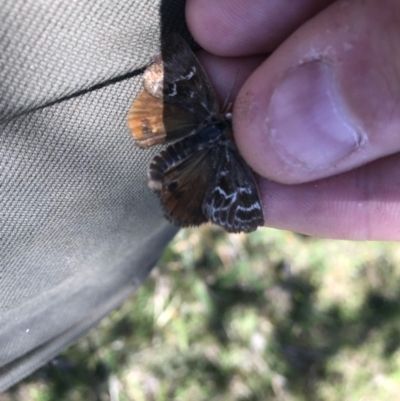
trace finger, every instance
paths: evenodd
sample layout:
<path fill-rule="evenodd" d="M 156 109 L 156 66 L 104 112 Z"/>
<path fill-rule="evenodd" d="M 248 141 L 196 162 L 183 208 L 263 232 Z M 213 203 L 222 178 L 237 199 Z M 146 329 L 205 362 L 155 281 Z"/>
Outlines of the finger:
<path fill-rule="evenodd" d="M 250 2 L 246 0 L 188 0 L 186 6 L 186 17 L 189 28 L 197 41 L 208 51 L 220 56 L 244 56 L 271 52 L 288 36 L 304 22 L 334 0 L 254 0 Z"/>
<path fill-rule="evenodd" d="M 400 36 L 400 1 L 386 0 L 384 8 L 379 0 L 354 0 L 350 2 L 337 2 L 304 25 L 281 46 L 254 72 L 241 89 L 235 104 L 233 117 L 235 137 L 242 154 L 250 165 L 262 176 L 284 183 L 297 183 L 311 181 L 343 172 L 396 152 L 400 151 L 400 115 L 399 111 L 400 88 L 400 48 L 397 41 Z"/>
<path fill-rule="evenodd" d="M 243 84 L 255 69 L 260 66 L 265 59 L 265 56 L 233 57 L 219 57 L 202 50 L 195 54 L 204 68 L 220 101 L 221 105 L 230 103 L 233 104 L 234 100 Z"/>
<path fill-rule="evenodd" d="M 322 180 L 298 185 L 285 185 L 263 179 L 259 182 L 267 226 L 289 230 L 314 236 L 330 238 L 364 240 L 400 240 L 400 172 L 400 157 L 396 155 L 372 163 L 349 172 Z"/>

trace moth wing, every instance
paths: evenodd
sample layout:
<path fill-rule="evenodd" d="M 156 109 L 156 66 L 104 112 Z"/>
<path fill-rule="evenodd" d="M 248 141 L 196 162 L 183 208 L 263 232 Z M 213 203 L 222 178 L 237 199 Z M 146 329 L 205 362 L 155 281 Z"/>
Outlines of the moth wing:
<path fill-rule="evenodd" d="M 161 56 L 156 59 L 155 63 L 148 68 L 144 75 L 144 85 L 147 91 L 156 97 L 161 98 L 166 102 L 181 108 L 187 112 L 197 117 L 198 122 L 202 122 L 212 114 L 218 113 L 219 107 L 215 93 L 207 75 L 189 46 L 183 38 L 176 34 L 171 34 L 162 41 L 162 47 Z"/>
<path fill-rule="evenodd" d="M 196 129 L 197 123 L 194 116 L 175 106 L 164 102 L 154 97 L 144 90 L 136 99 L 129 110 L 127 121 L 128 126 L 134 138 L 136 143 L 139 147 L 146 148 L 169 141 L 176 140 L 191 134 Z"/>
<path fill-rule="evenodd" d="M 151 164 L 149 173 L 150 177 L 149 185 L 159 196 L 164 209 L 164 214 L 167 219 L 176 225 L 181 226 L 196 226 L 206 222 L 208 220 L 204 215 L 202 209 L 202 204 L 206 193 L 212 165 L 209 159 L 210 152 L 209 148 L 203 148 L 200 150 L 190 146 L 190 141 L 185 140 L 171 145 L 154 158 Z"/>
<path fill-rule="evenodd" d="M 229 232 L 250 232 L 255 230 L 260 226 L 264 224 L 264 216 L 260 197 L 253 173 L 249 167 L 238 152 L 233 142 L 229 145 L 221 145 L 217 148 L 213 150 L 214 154 L 212 159 L 217 160 L 213 175 L 213 179 L 210 183 L 202 207 L 204 215 L 212 222 L 222 227 Z"/>

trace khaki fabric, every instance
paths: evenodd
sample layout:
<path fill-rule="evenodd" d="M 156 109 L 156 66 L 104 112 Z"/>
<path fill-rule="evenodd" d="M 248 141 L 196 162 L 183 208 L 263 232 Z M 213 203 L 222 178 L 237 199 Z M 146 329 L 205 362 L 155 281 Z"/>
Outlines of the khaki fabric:
<path fill-rule="evenodd" d="M 61 0 L 2 0 L 0 10 L 0 391 L 4 390 L 47 362 L 89 329 L 133 292 L 147 276 L 176 230 L 163 219 L 158 200 L 147 187 L 147 168 L 154 151 L 142 151 L 135 146 L 126 125 L 126 116 L 130 105 L 141 87 L 141 74 L 159 49 L 160 35 L 173 31 L 184 31 L 184 1 L 130 0 L 77 1 Z"/>

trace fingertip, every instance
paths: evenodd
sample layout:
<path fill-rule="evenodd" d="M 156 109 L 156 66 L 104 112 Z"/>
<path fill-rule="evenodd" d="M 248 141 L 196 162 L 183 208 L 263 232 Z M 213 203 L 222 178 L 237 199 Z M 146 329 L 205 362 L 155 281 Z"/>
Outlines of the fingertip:
<path fill-rule="evenodd" d="M 271 17 L 270 8 L 264 0 L 255 0 L 249 8 L 248 3 L 241 0 L 222 0 L 218 1 L 202 0 L 188 0 L 186 6 L 186 18 L 189 29 L 196 40 L 204 49 L 216 55 L 226 57 L 238 57 L 259 54 L 271 51 L 277 42 Z"/>
<path fill-rule="evenodd" d="M 206 72 L 219 99 L 221 104 L 232 103 L 232 104 L 243 84 L 251 74 L 264 60 L 266 56 L 238 57 L 220 57 L 201 49 L 196 55 Z"/>
<path fill-rule="evenodd" d="M 250 166 L 262 176 L 282 183 L 293 184 L 308 182 L 348 171 L 399 151 L 398 135 L 400 122 L 397 114 L 393 114 L 399 94 L 399 86 L 395 84 L 400 77 L 400 70 L 393 59 L 397 56 L 380 43 L 393 43 L 397 40 L 395 34 L 386 28 L 388 14 L 400 13 L 399 3 L 391 2 L 392 10 L 385 10 L 379 18 L 375 17 L 379 6 L 377 2 L 370 2 L 366 8 L 358 1 L 348 4 L 345 9 L 335 4 L 300 29 L 274 52 L 247 80 L 238 95 L 233 112 L 235 137 L 240 151 Z M 364 35 L 365 30 L 371 25 L 375 26 L 373 37 Z M 353 32 L 348 30 L 347 26 L 354 26 Z M 397 24 L 391 27 L 398 32 Z"/>
<path fill-rule="evenodd" d="M 359 122 L 348 108 L 336 76 L 335 68 L 319 59 L 308 62 L 300 62 L 293 67 L 287 67 L 274 76 L 272 68 L 268 68 L 268 62 L 264 63 L 246 83 L 237 100 L 237 106 L 234 111 L 234 124 L 239 144 L 255 170 L 263 176 L 287 183 L 306 182 L 344 171 L 356 158 L 360 150 L 368 144 L 367 134 L 361 127 Z"/>
<path fill-rule="evenodd" d="M 204 49 L 219 56 L 245 56 L 272 52 L 279 45 L 302 24 L 334 0 L 298 0 L 294 2 L 290 0 L 252 0 L 250 4 L 247 0 L 188 0 L 186 4 L 186 18 L 188 26 L 193 36 Z"/>
<path fill-rule="evenodd" d="M 210 2 L 206 0 L 187 0 L 185 10 L 188 27 L 196 41 L 206 50 L 209 52 L 219 56 L 229 56 L 229 50 L 227 53 L 223 38 L 227 36 L 225 24 L 224 11 L 223 13 L 224 5 L 219 2 Z"/>

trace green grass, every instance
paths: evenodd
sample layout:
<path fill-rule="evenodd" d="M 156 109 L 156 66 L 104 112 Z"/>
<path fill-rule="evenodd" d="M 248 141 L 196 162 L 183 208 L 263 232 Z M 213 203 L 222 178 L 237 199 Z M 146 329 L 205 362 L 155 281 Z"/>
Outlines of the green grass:
<path fill-rule="evenodd" d="M 1 401 L 21 400 L 50 401 L 132 400 L 136 401 L 197 400 L 277 400 L 293 401 L 308 400 L 341 401 L 400 399 L 400 246 L 388 243 L 365 243 L 323 240 L 270 229 L 263 229 L 249 235 L 228 235 L 218 229 L 206 226 L 199 229 L 181 231 L 165 252 L 163 258 L 144 285 L 121 307 L 55 361 L 40 370 L 0 398 Z"/>

